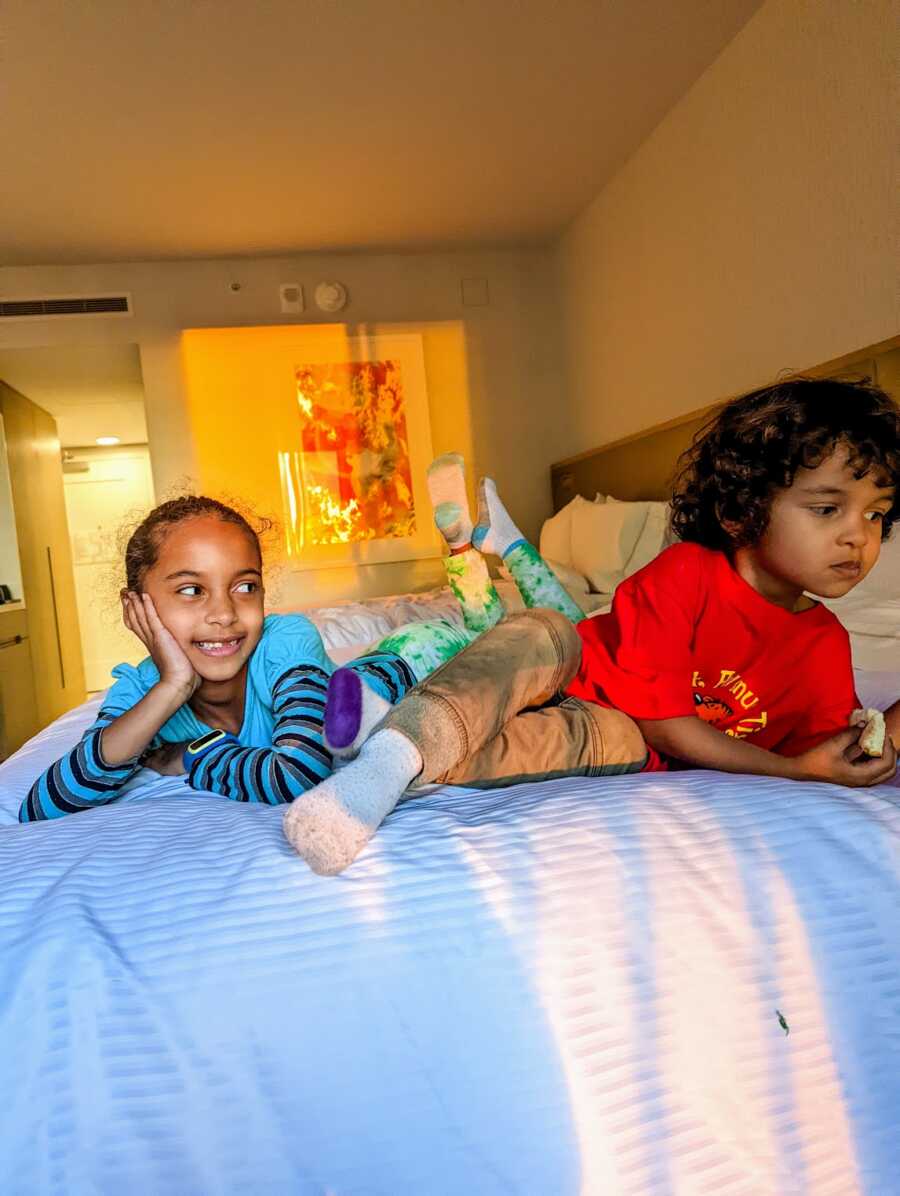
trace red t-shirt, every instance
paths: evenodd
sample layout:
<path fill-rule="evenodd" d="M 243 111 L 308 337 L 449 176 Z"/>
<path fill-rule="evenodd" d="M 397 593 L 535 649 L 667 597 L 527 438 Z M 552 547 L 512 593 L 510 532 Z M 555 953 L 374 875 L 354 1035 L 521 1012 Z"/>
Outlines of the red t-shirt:
<path fill-rule="evenodd" d="M 688 542 L 672 546 L 618 587 L 610 613 L 582 621 L 577 628 L 584 646 L 580 672 L 566 691 L 569 695 L 617 708 L 638 719 L 662 719 L 696 715 L 720 730 L 786 756 L 795 756 L 848 726 L 856 699 L 848 635 L 835 616 L 820 604 L 795 614 L 768 601 L 739 576 L 725 555 Z M 648 770 L 666 766 L 651 750 Z"/>

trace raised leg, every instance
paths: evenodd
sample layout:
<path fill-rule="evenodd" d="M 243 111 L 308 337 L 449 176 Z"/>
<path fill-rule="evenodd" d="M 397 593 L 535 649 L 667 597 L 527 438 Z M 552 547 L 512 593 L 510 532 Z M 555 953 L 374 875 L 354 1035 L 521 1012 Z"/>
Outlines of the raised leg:
<path fill-rule="evenodd" d="M 479 484 L 477 521 L 472 534 L 473 543 L 481 552 L 498 554 L 507 565 L 527 607 L 532 608 L 539 607 L 555 610 L 564 615 L 574 624 L 586 618 L 584 611 L 573 600 L 535 548 L 524 538 L 500 499 L 493 479 L 485 478 Z"/>

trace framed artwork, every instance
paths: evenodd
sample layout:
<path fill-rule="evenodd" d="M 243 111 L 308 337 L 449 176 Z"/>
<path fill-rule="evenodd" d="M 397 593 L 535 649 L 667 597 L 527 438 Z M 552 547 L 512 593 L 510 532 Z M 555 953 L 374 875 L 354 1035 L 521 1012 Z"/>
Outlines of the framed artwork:
<path fill-rule="evenodd" d="M 425 485 L 425 471 L 432 458 L 422 341 L 414 334 L 346 338 L 338 345 L 314 336 L 290 346 L 290 383 L 297 427 L 292 446 L 277 451 L 287 558 L 294 568 L 312 568 L 343 563 L 380 563 L 440 555 Z"/>

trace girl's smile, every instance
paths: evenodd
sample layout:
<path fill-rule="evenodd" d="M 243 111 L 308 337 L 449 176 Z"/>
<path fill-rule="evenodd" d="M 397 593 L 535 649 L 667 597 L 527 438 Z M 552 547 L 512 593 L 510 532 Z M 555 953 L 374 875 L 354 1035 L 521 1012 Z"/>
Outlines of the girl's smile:
<path fill-rule="evenodd" d="M 218 640 L 209 639 L 201 641 L 194 641 L 194 646 L 205 655 L 219 658 L 230 656 L 238 651 L 245 637 L 239 636 L 233 638 Z"/>

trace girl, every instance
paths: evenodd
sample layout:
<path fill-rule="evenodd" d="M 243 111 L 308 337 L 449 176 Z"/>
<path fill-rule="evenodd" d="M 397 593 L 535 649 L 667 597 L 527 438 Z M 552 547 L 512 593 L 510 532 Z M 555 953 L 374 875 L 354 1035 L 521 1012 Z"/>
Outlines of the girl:
<path fill-rule="evenodd" d="M 121 596 L 124 624 L 140 639 L 150 654 L 139 666 L 119 665 L 97 718 L 76 747 L 38 778 L 19 810 L 21 822 L 54 817 L 114 801 L 142 764 L 167 774 L 185 773 L 194 788 L 209 788 L 237 800 L 278 803 L 310 787 L 331 773 L 331 757 L 321 739 L 321 722 L 328 677 L 333 670 L 315 626 L 299 615 L 264 617 L 260 545 L 256 532 L 242 515 L 212 498 L 187 496 L 161 504 L 141 523 L 128 542 L 125 562 L 127 585 Z M 401 659 L 374 653 L 354 665 L 378 693 L 395 700 L 415 680 Z"/>
<path fill-rule="evenodd" d="M 237 800 L 272 804 L 289 802 L 330 775 L 333 759 L 322 737 L 327 682 L 334 669 L 315 626 L 301 615 L 264 615 L 259 536 L 241 514 L 213 498 L 186 496 L 161 504 L 139 525 L 127 544 L 125 559 L 127 585 L 121 596 L 124 623 L 141 641 L 150 655 L 139 666 L 119 665 L 97 718 L 78 745 L 37 779 L 19 810 L 20 822 L 52 818 L 114 801 L 143 764 L 163 774 L 185 774 L 189 785 Z M 462 558 L 450 559 L 453 583 L 474 626 L 466 631 L 449 622 L 422 623 L 396 632 L 342 672 L 366 691 L 370 710 L 387 709 L 424 676 L 462 648 L 502 610 L 479 555 L 464 570 Z M 446 462 L 438 461 L 428 475 L 433 494 L 443 499 Z"/>
<path fill-rule="evenodd" d="M 611 613 L 570 625 L 557 612 L 534 610 L 500 623 L 438 670 L 397 706 L 370 718 L 362 680 L 339 672 L 332 680 L 325 725 L 340 732 L 335 749 L 361 750 L 357 758 L 285 813 L 285 834 L 314 871 L 338 872 L 353 860 L 409 785 L 430 783 L 489 784 L 562 775 L 661 769 L 673 764 L 857 786 L 877 784 L 894 774 L 900 731 L 900 702 L 887 711 L 888 740 L 883 758 L 864 758 L 858 745 L 860 729 L 847 727 L 856 706 L 848 637 L 836 618 L 806 592 L 829 598 L 844 596 L 870 572 L 898 511 L 897 486 L 900 469 L 900 412 L 884 392 L 867 384 L 797 379 L 745 395 L 722 408 L 687 452 L 673 500 L 673 526 L 683 540 L 618 587 Z M 475 544 L 508 560 L 523 551 L 523 540 L 490 485 L 484 486 Z"/>

